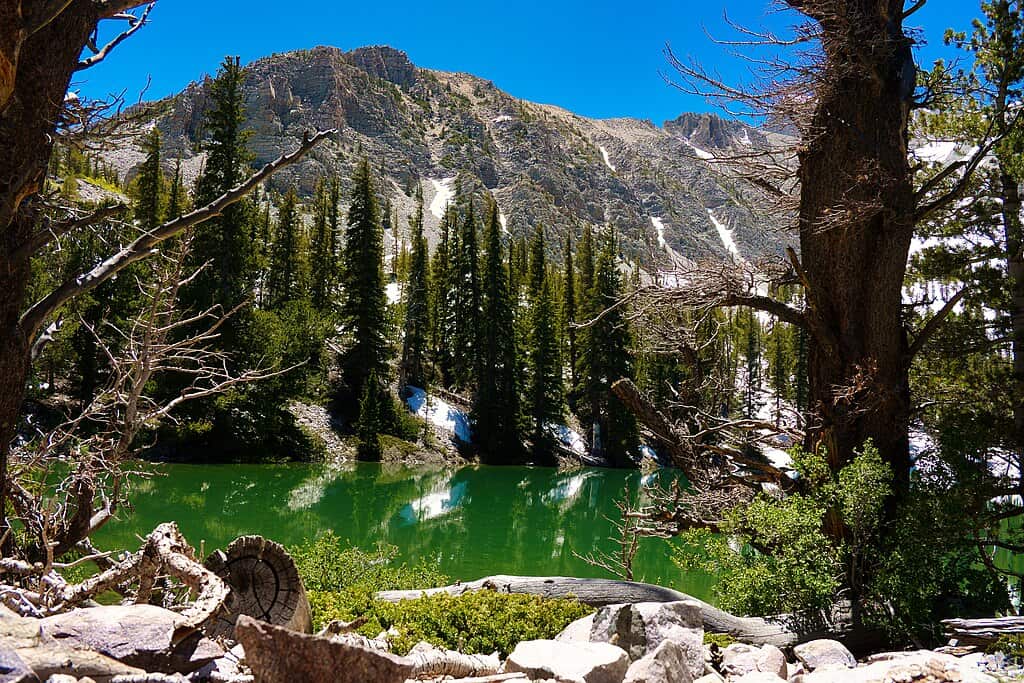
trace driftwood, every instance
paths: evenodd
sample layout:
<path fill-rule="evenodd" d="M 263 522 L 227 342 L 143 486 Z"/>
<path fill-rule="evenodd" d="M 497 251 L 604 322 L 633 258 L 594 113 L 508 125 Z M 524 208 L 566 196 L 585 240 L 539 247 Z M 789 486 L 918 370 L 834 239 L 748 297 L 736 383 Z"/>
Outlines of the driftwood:
<path fill-rule="evenodd" d="M 755 644 L 769 644 L 781 647 L 787 647 L 813 636 L 809 634 L 801 634 L 791 628 L 781 618 L 777 621 L 753 617 L 737 617 L 693 597 L 666 587 L 620 580 L 562 577 L 540 577 L 496 575 L 471 582 L 430 589 L 416 590 L 382 591 L 375 594 L 376 599 L 392 602 L 443 593 L 456 596 L 479 590 L 492 590 L 503 593 L 531 594 L 549 598 L 573 598 L 592 607 L 601 607 L 612 604 L 647 602 L 668 602 L 686 600 L 700 603 L 705 631 L 719 633 L 727 633 L 744 642 Z"/>
<path fill-rule="evenodd" d="M 984 645 L 994 642 L 1004 635 L 1019 635 L 1024 634 L 1024 616 L 1008 616 L 1007 617 L 972 619 L 948 619 L 941 622 L 945 628 L 946 633 L 951 639 L 955 639 L 959 645 Z"/>
<path fill-rule="evenodd" d="M 499 672 L 501 663 L 496 653 L 489 655 L 469 655 L 454 651 L 438 648 L 426 642 L 420 642 L 410 652 L 407 658 L 413 665 L 413 678 L 451 676 L 456 678 L 493 675 Z"/>
<path fill-rule="evenodd" d="M 262 621 L 305 633 L 312 633 L 312 620 L 310 606 L 300 577 L 293 559 L 281 545 L 260 536 L 242 536 L 233 541 L 225 551 L 216 551 L 205 561 L 205 566 L 230 586 L 232 597 L 225 611 L 216 617 L 205 629 L 211 635 L 232 636 L 238 616 L 244 614 Z"/>

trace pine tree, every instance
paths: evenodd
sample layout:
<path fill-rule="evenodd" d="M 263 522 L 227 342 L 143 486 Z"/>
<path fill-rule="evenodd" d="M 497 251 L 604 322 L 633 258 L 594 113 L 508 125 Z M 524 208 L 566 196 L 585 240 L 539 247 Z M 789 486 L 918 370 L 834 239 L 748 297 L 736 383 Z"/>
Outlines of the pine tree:
<path fill-rule="evenodd" d="M 161 167 L 161 137 L 158 129 L 154 126 L 144 138 L 142 147 L 147 156 L 140 167 L 136 182 L 136 189 L 135 216 L 141 228 L 145 230 L 150 230 L 161 224 L 164 213 L 165 196 L 164 187 L 164 179 Z"/>
<path fill-rule="evenodd" d="M 631 467 L 638 442 L 636 418 L 611 392 L 611 384 L 623 378 L 632 378 L 631 336 L 626 316 L 621 306 L 616 306 L 623 294 L 623 283 L 616 265 L 614 236 L 610 236 L 605 243 L 593 272 L 593 284 L 584 313 L 585 317 L 590 323 L 581 339 L 580 367 L 581 399 L 579 409 L 581 421 L 592 426 L 591 450 L 617 467 Z"/>
<path fill-rule="evenodd" d="M 453 352 L 453 344 L 455 324 L 455 310 L 452 260 L 457 252 L 457 241 L 455 234 L 457 223 L 457 212 L 454 206 L 448 205 L 440 224 L 440 236 L 430 270 L 431 278 L 432 311 L 430 317 L 432 324 L 432 342 L 433 354 L 442 385 L 446 388 L 453 387 L 455 375 L 455 362 Z"/>
<path fill-rule="evenodd" d="M 588 224 L 584 229 L 574 262 L 578 275 L 578 280 L 576 285 L 577 313 L 581 322 L 587 322 L 590 318 L 593 296 L 594 270 L 595 266 L 593 246 L 593 228 Z M 583 424 L 590 424 L 594 410 L 593 405 L 587 405 L 592 401 L 592 397 L 586 397 L 587 392 L 586 381 L 588 359 L 584 357 L 588 352 L 584 338 L 587 332 L 577 335 L 577 346 L 576 359 L 573 369 L 574 379 L 569 397 L 569 401 L 574 407 Z"/>
<path fill-rule="evenodd" d="M 564 341 L 566 360 L 570 373 L 570 386 L 575 386 L 577 381 L 576 374 L 576 369 L 578 361 L 577 354 L 576 329 L 576 274 L 575 276 L 571 235 L 566 237 L 563 286 L 562 309 L 562 314 Z"/>
<path fill-rule="evenodd" d="M 517 388 L 516 350 L 513 311 L 500 239 L 500 226 L 496 204 L 492 204 L 486 234 L 486 247 L 483 274 L 482 313 L 481 317 L 479 378 L 471 417 L 475 441 L 483 459 L 494 464 L 518 463 L 522 458 L 522 444 L 519 423 L 519 398 Z"/>
<path fill-rule="evenodd" d="M 308 281 L 302 225 L 302 221 L 297 214 L 297 198 L 293 187 L 286 194 L 280 209 L 276 233 L 272 248 L 268 278 L 270 308 L 279 309 L 288 303 L 306 297 L 308 292 Z"/>
<path fill-rule="evenodd" d="M 314 209 L 313 232 L 310 248 L 310 296 L 312 304 L 316 310 L 322 313 L 327 312 L 334 303 L 337 268 L 336 239 L 331 226 L 331 216 L 337 212 L 337 205 L 331 206 L 331 194 L 326 180 L 321 179 L 316 186 L 314 197 Z"/>
<path fill-rule="evenodd" d="M 359 418 L 357 424 L 357 436 L 358 440 L 357 453 L 358 459 L 364 461 L 380 461 L 382 452 L 380 434 L 383 428 L 381 410 L 382 406 L 387 399 L 386 393 L 380 383 L 375 373 L 370 373 L 363 385 L 359 403 Z"/>
<path fill-rule="evenodd" d="M 542 287 L 546 274 L 545 241 L 543 228 L 539 223 L 535 226 L 529 249 L 529 277 L 528 281 L 529 295 L 531 300 L 537 297 Z"/>
<path fill-rule="evenodd" d="M 382 382 L 387 375 L 390 350 L 386 336 L 387 327 L 385 289 L 383 270 L 383 238 L 377 201 L 368 161 L 364 158 L 356 167 L 352 179 L 353 191 L 349 210 L 344 258 L 345 278 L 344 296 L 341 311 L 348 335 L 348 343 L 339 360 L 345 390 L 350 401 L 363 397 L 368 378 L 373 376 Z"/>
<path fill-rule="evenodd" d="M 175 171 L 168 193 L 168 198 L 166 212 L 166 218 L 171 221 L 181 216 L 185 211 L 187 207 L 187 199 L 182 181 L 181 160 L 180 154 L 176 162 Z"/>
<path fill-rule="evenodd" d="M 539 289 L 532 303 L 530 311 L 530 326 L 531 334 L 529 355 L 528 413 L 531 425 L 531 440 L 533 457 L 540 463 L 555 464 L 555 442 L 551 430 L 551 425 L 560 424 L 564 415 L 564 392 L 561 361 L 557 336 L 555 303 L 551 291 L 550 278 L 541 278 Z"/>
<path fill-rule="evenodd" d="M 401 372 L 402 386 L 411 385 L 422 388 L 426 387 L 426 349 L 430 327 L 428 291 L 429 271 L 426 240 L 423 234 L 423 199 L 420 193 L 416 214 L 410 218 L 412 252 L 406 291 L 406 300 Z"/>
<path fill-rule="evenodd" d="M 761 406 L 759 398 L 761 387 L 761 331 L 760 322 L 752 309 L 747 309 L 745 330 L 746 342 L 746 371 L 744 381 L 744 416 L 749 419 L 756 417 Z"/>
<path fill-rule="evenodd" d="M 454 374 L 456 385 L 462 388 L 472 388 L 478 379 L 478 366 L 482 359 L 479 340 L 481 319 L 481 293 L 478 245 L 478 227 L 471 199 L 459 231 L 458 249 L 452 281 L 454 289 L 454 315 L 455 321 L 453 337 Z"/>
<path fill-rule="evenodd" d="M 244 199 L 226 208 L 219 217 L 204 222 L 196 228 L 191 254 L 196 266 L 209 261 L 208 265 L 182 293 L 186 304 L 194 310 L 205 310 L 217 304 L 224 310 L 230 310 L 250 299 L 253 291 L 256 255 L 253 237 L 253 204 Z M 204 205 L 239 184 L 249 167 L 251 156 L 244 146 L 249 133 L 243 129 L 245 115 L 242 89 L 243 72 L 237 57 L 225 59 L 209 90 L 212 105 L 205 115 L 205 129 L 211 137 L 203 145 L 207 155 L 204 171 L 196 183 L 195 201 L 197 205 Z M 226 348 L 237 347 L 241 328 L 247 318 L 243 311 L 231 318 L 219 342 Z"/>

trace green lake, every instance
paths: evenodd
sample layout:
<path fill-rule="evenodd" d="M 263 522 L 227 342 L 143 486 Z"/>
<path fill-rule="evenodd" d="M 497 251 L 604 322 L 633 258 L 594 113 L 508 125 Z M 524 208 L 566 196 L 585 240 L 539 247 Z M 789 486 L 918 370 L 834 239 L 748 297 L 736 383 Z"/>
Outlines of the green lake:
<path fill-rule="evenodd" d="M 454 580 L 470 580 L 491 574 L 610 576 L 603 570 L 591 566 L 573 554 L 615 549 L 610 519 L 619 516 L 615 503 L 627 487 L 634 493 L 641 482 L 676 476 L 669 470 L 647 475 L 634 471 L 588 468 L 565 473 L 551 468 L 470 466 L 450 469 L 428 469 L 382 464 L 353 463 L 340 465 L 155 465 L 156 478 L 133 482 L 132 511 L 123 511 L 95 539 L 101 548 L 136 548 L 140 539 L 160 522 L 175 520 L 192 544 L 208 552 L 243 534 L 260 534 L 289 546 L 331 530 L 351 545 L 369 549 L 379 542 L 397 546 L 401 560 L 433 562 Z M 672 547 L 666 539 L 644 538 L 634 564 L 635 579 L 670 586 L 704 599 L 710 598 L 711 577 L 682 571 L 671 561 Z"/>

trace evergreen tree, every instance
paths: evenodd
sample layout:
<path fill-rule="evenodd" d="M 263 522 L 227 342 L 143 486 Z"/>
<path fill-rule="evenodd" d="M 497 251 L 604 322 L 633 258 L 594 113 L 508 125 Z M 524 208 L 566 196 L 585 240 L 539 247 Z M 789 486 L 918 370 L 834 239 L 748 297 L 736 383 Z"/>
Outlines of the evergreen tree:
<path fill-rule="evenodd" d="M 171 221 L 181 216 L 185 211 L 187 207 L 187 199 L 182 181 L 181 160 L 180 154 L 176 162 L 175 171 L 168 193 L 168 198 L 166 212 L 166 218 Z"/>
<path fill-rule="evenodd" d="M 426 349 L 430 327 L 428 291 L 429 276 L 426 238 L 423 234 L 423 199 L 420 193 L 416 214 L 410 219 L 412 252 L 406 291 L 406 300 L 401 374 L 403 387 L 409 384 L 423 389 L 426 385 Z"/>
<path fill-rule="evenodd" d="M 136 182 L 136 199 L 134 213 L 140 227 L 145 230 L 150 230 L 161 224 L 164 213 L 163 209 L 165 201 L 164 180 L 161 168 L 161 137 L 158 129 L 154 126 L 144 138 L 143 143 L 143 150 L 146 154 L 145 160 L 140 167 Z"/>
<path fill-rule="evenodd" d="M 462 388 L 470 388 L 476 384 L 479 363 L 482 358 L 479 340 L 481 320 L 481 293 L 478 246 L 478 227 L 471 199 L 459 231 L 458 249 L 452 283 L 454 290 L 454 329 L 452 341 L 453 346 L 455 384 Z"/>
<path fill-rule="evenodd" d="M 382 452 L 380 436 L 383 427 L 381 409 L 388 398 L 375 373 L 370 373 L 363 385 L 359 403 L 359 418 L 357 424 L 357 436 L 358 440 L 357 453 L 358 459 L 364 461 L 380 461 Z"/>
<path fill-rule="evenodd" d="M 744 380 L 744 416 L 749 419 L 756 416 L 761 406 L 759 396 L 761 385 L 761 329 L 759 320 L 752 309 L 747 309 L 745 330 L 746 342 L 746 370 Z"/>
<path fill-rule="evenodd" d="M 567 363 L 570 373 L 570 386 L 576 386 L 576 367 L 578 363 L 576 337 L 576 277 L 575 273 L 572 246 L 572 240 L 571 235 L 566 237 L 563 286 L 562 311 L 564 342 Z"/>
<path fill-rule="evenodd" d="M 529 279 L 528 284 L 530 300 L 537 297 L 542 287 L 546 274 L 545 241 L 543 228 L 539 223 L 535 226 L 529 249 Z"/>
<path fill-rule="evenodd" d="M 471 418 L 475 441 L 483 459 L 489 463 L 502 464 L 517 462 L 522 460 L 522 444 L 519 425 L 519 399 L 516 382 L 518 373 L 513 311 L 500 239 L 500 226 L 496 204 L 492 204 L 486 234 L 486 247 L 483 274 L 482 313 L 480 336 L 480 353 L 479 378 Z"/>
<path fill-rule="evenodd" d="M 297 213 L 297 198 L 293 187 L 286 194 L 280 209 L 275 239 L 272 247 L 268 283 L 270 308 L 278 309 L 290 302 L 306 297 L 308 279 L 306 272 L 305 248 L 301 220 Z"/>
<path fill-rule="evenodd" d="M 611 385 L 620 379 L 633 377 L 631 350 L 632 342 L 628 322 L 622 307 L 617 305 L 623 294 L 623 283 L 616 265 L 614 236 L 610 236 L 603 247 L 593 273 L 593 286 L 586 300 L 585 319 L 590 322 L 581 338 L 580 369 L 581 393 L 580 420 L 592 426 L 591 450 L 595 454 L 605 458 L 616 467 L 631 467 L 638 442 L 638 434 L 635 416 L 611 393 Z"/>
<path fill-rule="evenodd" d="M 386 376 L 390 351 L 386 336 L 387 321 L 383 264 L 383 237 L 377 201 L 368 161 L 364 158 L 356 167 L 352 179 L 353 191 L 349 210 L 344 259 L 345 285 L 343 302 L 341 310 L 348 337 L 348 343 L 339 360 L 345 392 L 352 401 L 363 397 L 368 379 L 372 376 L 382 382 Z"/>
<path fill-rule="evenodd" d="M 440 224 L 440 236 L 430 270 L 432 295 L 432 311 L 430 317 L 432 324 L 432 344 L 435 361 L 442 385 L 446 388 L 453 387 L 455 376 L 455 361 L 453 353 L 453 343 L 455 326 L 454 271 L 452 261 L 457 251 L 457 241 L 455 234 L 457 227 L 457 212 L 454 206 L 448 205 Z"/>
<path fill-rule="evenodd" d="M 322 313 L 329 311 L 334 302 L 334 296 L 336 288 L 337 267 L 336 238 L 332 222 L 336 224 L 337 205 L 332 203 L 333 193 L 326 180 L 321 179 L 316 188 L 314 198 L 314 210 L 313 233 L 310 249 L 310 296 L 313 306 Z"/>
<path fill-rule="evenodd" d="M 561 361 L 557 337 L 556 314 L 549 278 L 542 278 L 530 310 L 531 339 L 528 362 L 529 374 L 528 397 L 528 415 L 530 420 L 532 452 L 536 461 L 547 464 L 555 464 L 555 442 L 550 426 L 561 423 L 564 413 L 564 392 Z"/>
<path fill-rule="evenodd" d="M 250 201 L 242 200 L 225 208 L 221 215 L 197 226 L 191 254 L 196 266 L 206 262 L 210 263 L 183 292 L 185 303 L 194 310 L 204 310 L 218 304 L 223 310 L 230 310 L 244 303 L 251 297 L 255 276 L 255 253 L 253 235 L 253 206 Z M 204 116 L 205 129 L 210 136 L 203 146 L 207 153 L 205 168 L 196 184 L 195 203 L 202 206 L 238 185 L 244 178 L 252 157 L 244 146 L 249 132 L 244 130 L 243 72 L 237 57 L 225 59 L 209 90 L 211 106 Z M 219 341 L 224 348 L 236 348 L 241 329 L 247 317 L 245 310 L 232 317 Z"/>
<path fill-rule="evenodd" d="M 584 229 L 574 262 L 578 275 L 578 281 L 575 288 L 578 305 L 578 315 L 581 322 L 587 322 L 590 318 L 593 296 L 594 270 L 595 266 L 593 246 L 593 228 L 588 224 Z M 584 332 L 577 337 L 576 361 L 573 368 L 574 379 L 569 397 L 569 401 L 575 408 L 582 422 L 589 425 L 594 412 L 593 397 L 587 397 L 586 382 L 588 359 L 584 357 L 588 352 L 584 338 L 587 332 Z"/>

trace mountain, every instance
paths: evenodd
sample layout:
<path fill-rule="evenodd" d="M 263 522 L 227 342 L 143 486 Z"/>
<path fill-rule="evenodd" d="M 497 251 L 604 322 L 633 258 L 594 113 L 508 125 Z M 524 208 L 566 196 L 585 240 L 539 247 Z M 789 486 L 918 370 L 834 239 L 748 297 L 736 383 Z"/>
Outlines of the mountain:
<path fill-rule="evenodd" d="M 388 47 L 365 47 L 346 52 L 328 46 L 265 57 L 247 66 L 244 88 L 251 149 L 260 165 L 295 147 L 305 131 L 336 127 L 340 133 L 298 164 L 275 175 L 271 185 L 280 191 L 291 185 L 308 196 L 322 173 L 340 173 L 346 183 L 354 162 L 365 154 L 381 171 L 404 230 L 417 183 L 422 183 L 428 211 L 426 231 L 431 235 L 456 187 L 494 192 L 507 230 L 515 236 L 527 235 L 538 220 L 547 229 L 553 255 L 559 256 L 561 239 L 585 223 L 616 226 L 625 257 L 665 265 L 669 254 L 691 259 L 735 251 L 749 258 L 778 248 L 763 232 L 764 222 L 744 206 L 744 189 L 705 161 L 712 155 L 763 147 L 779 135 L 707 114 L 685 114 L 659 127 L 648 121 L 626 118 L 590 119 L 553 106 L 519 100 L 477 76 L 418 68 L 401 51 Z M 168 165 L 180 153 L 187 178 L 196 177 L 205 154 L 197 152 L 210 79 L 194 82 L 181 93 L 145 107 L 164 136 Z M 129 177 L 143 158 L 139 149 L 132 147 L 108 153 L 107 160 Z"/>

